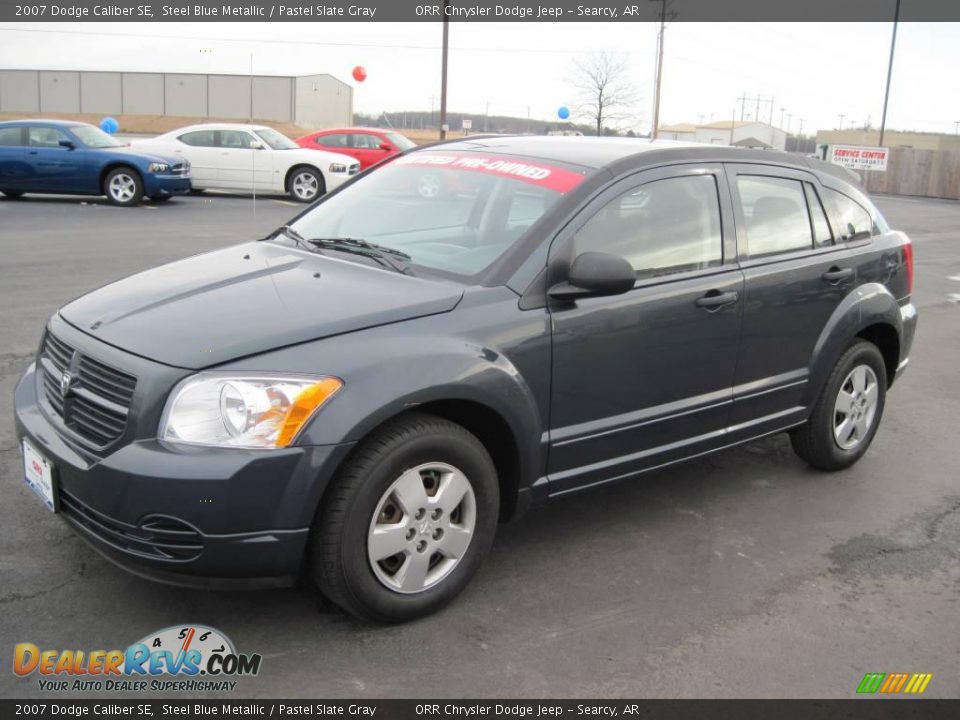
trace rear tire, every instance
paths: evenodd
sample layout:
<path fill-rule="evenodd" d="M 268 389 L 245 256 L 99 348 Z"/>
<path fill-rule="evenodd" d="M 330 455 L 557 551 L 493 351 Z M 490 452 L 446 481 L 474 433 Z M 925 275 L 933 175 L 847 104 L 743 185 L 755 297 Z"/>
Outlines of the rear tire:
<path fill-rule="evenodd" d="M 115 168 L 108 173 L 104 181 L 103 191 L 111 203 L 118 206 L 131 206 L 139 204 L 143 197 L 143 184 L 139 173 L 132 168 L 124 166 Z"/>
<path fill-rule="evenodd" d="M 499 512 L 499 487 L 495 467 L 486 449 L 474 435 L 455 423 L 427 414 L 411 413 L 388 423 L 359 445 L 328 489 L 312 530 L 309 555 L 309 571 L 322 593 L 339 607 L 360 618 L 380 622 L 404 622 L 433 612 L 450 602 L 470 581 L 487 554 L 493 540 Z"/>
<path fill-rule="evenodd" d="M 886 366 L 878 348 L 870 342 L 859 340 L 849 347 L 840 358 L 823 387 L 807 423 L 791 432 L 791 443 L 796 454 L 811 465 L 822 470 L 832 471 L 844 469 L 854 464 L 868 449 L 878 429 L 884 409 L 887 384 Z"/>

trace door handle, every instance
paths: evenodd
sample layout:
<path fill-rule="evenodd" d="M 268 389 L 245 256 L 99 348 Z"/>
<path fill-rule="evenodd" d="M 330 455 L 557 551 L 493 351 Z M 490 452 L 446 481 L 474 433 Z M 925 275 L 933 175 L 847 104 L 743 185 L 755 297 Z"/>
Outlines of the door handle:
<path fill-rule="evenodd" d="M 840 268 L 836 266 L 833 266 L 821 276 L 823 280 L 832 284 L 838 284 L 854 277 L 854 270 L 851 268 Z"/>
<path fill-rule="evenodd" d="M 699 298 L 695 302 L 695 306 L 707 309 L 709 311 L 714 311 L 718 310 L 722 307 L 737 302 L 739 295 L 736 291 L 726 292 L 720 292 L 715 290 L 711 290 L 705 295 Z"/>

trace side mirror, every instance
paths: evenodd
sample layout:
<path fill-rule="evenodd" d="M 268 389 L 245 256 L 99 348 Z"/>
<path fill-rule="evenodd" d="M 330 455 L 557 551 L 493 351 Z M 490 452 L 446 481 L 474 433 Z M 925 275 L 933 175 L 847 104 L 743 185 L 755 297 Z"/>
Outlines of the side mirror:
<path fill-rule="evenodd" d="M 264 148 L 264 146 L 262 142 L 258 140 L 251 140 L 249 144 L 250 149 L 260 150 Z"/>
<path fill-rule="evenodd" d="M 625 293 L 634 287 L 636 279 L 636 273 L 632 265 L 622 257 L 600 252 L 584 252 L 575 258 L 569 270 L 567 281 L 553 286 L 548 293 L 553 298 L 571 300 L 581 297 L 602 296 L 611 296 Z"/>
<path fill-rule="evenodd" d="M 378 149 L 382 150 L 383 151 L 392 151 L 394 148 L 390 144 L 386 143 L 381 143 Z"/>
<path fill-rule="evenodd" d="M 73 141 L 65 139 L 61 139 L 58 143 L 59 146 L 71 150 L 75 149 L 75 144 Z"/>

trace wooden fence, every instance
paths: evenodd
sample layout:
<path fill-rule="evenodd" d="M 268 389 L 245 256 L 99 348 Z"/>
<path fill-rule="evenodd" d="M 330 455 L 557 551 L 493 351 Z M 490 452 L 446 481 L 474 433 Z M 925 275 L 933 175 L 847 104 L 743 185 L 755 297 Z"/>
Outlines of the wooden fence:
<path fill-rule="evenodd" d="M 924 150 L 908 148 L 890 148 L 886 172 L 872 171 L 859 171 L 866 190 L 872 193 L 929 197 L 933 198 L 960 199 L 960 151 L 952 150 Z"/>

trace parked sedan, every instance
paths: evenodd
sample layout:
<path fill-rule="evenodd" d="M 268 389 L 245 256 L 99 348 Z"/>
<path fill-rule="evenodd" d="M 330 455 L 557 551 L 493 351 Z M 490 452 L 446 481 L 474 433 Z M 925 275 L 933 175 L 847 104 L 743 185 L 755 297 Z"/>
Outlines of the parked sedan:
<path fill-rule="evenodd" d="M 305 148 L 329 150 L 349 156 L 359 161 L 362 170 L 416 146 L 410 139 L 394 131 L 359 127 L 357 128 L 346 128 L 328 129 L 304 135 L 296 140 L 298 145 Z"/>
<path fill-rule="evenodd" d="M 193 167 L 193 184 L 195 189 L 225 189 L 290 195 L 293 199 L 302 202 L 311 202 L 328 191 L 335 189 L 360 170 L 360 163 L 346 155 L 300 148 L 296 143 L 272 128 L 264 126 L 235 124 L 201 124 L 182 128 L 152 139 L 136 142 L 137 147 L 171 154 L 188 159 Z"/>
<path fill-rule="evenodd" d="M 137 205 L 145 195 L 156 201 L 168 200 L 172 195 L 190 192 L 191 187 L 189 162 L 181 158 L 135 150 L 93 126 L 84 123 L 46 120 L 0 121 L 0 192 L 13 199 L 28 193 L 106 195 L 111 203 L 124 206 Z"/>

